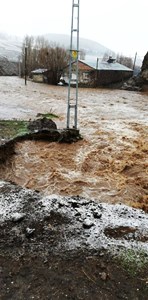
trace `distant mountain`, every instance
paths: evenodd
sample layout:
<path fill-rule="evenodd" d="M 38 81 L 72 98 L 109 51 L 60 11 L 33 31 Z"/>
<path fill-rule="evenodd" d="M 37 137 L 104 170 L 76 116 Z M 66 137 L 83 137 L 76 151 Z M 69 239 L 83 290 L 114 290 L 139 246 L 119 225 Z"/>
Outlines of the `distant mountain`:
<path fill-rule="evenodd" d="M 102 58 L 105 53 L 108 53 L 108 55 L 115 55 L 115 53 L 111 50 L 95 41 L 87 39 L 81 38 L 80 37 L 79 46 L 80 50 L 83 49 L 86 53 L 86 55 L 93 56 L 96 58 L 98 57 Z M 70 37 L 69 35 L 59 34 L 46 34 L 45 36 L 44 34 L 45 39 L 49 40 L 49 42 L 58 44 L 65 47 L 65 48 L 69 49 L 70 43 Z M 76 37 L 74 37 L 74 48 L 76 45 Z"/>
<path fill-rule="evenodd" d="M 0 59 L 4 58 L 9 60 L 12 61 L 18 61 L 18 59 L 21 53 L 22 43 L 23 39 L 19 37 L 11 36 L 8 35 L 3 33 L 0 33 Z M 80 49 L 84 50 L 86 54 L 86 58 L 93 59 L 91 60 L 96 60 L 97 57 L 101 58 L 106 53 L 108 53 L 108 55 L 114 55 L 113 51 L 112 51 L 106 47 L 94 41 L 88 39 L 80 38 Z M 70 43 L 70 37 L 69 35 L 59 34 L 48 34 L 44 35 L 45 39 L 49 40 L 50 43 L 57 44 L 66 48 L 69 49 Z M 74 37 L 74 44 L 76 44 L 76 40 Z"/>
<path fill-rule="evenodd" d="M 22 41 L 22 39 L 18 37 L 6 35 L 7 34 L 0 33 L 0 60 L 5 59 L 7 59 L 11 61 L 18 61 L 18 58 L 21 53 Z"/>
<path fill-rule="evenodd" d="M 4 58 L 0 59 L 0 76 L 17 76 L 19 73 L 19 66 L 18 62 L 12 61 L 9 60 L 3 57 Z"/>

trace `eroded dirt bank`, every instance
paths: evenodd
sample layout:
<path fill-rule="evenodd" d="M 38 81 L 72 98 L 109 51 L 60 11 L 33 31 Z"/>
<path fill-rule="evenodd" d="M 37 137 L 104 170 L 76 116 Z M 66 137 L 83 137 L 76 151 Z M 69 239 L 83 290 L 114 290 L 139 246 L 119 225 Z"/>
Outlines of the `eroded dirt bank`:
<path fill-rule="evenodd" d="M 148 269 L 148 229 L 147 225 L 148 219 L 148 215 L 139 210 L 133 209 L 123 205 L 111 205 L 102 203 L 98 204 L 95 202 L 87 199 L 75 197 L 43 196 L 31 190 L 23 189 L 16 185 L 1 181 L 0 184 L 0 250 L 1 299 L 104 299 L 147 299 Z"/>

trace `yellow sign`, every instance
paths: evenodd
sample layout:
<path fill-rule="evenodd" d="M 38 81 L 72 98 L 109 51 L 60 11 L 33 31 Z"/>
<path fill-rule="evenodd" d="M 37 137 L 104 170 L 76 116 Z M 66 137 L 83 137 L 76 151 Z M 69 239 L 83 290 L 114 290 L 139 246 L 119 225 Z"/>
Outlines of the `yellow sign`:
<path fill-rule="evenodd" d="M 72 53 L 72 57 L 73 59 L 77 59 L 78 52 L 75 50 L 73 50 Z"/>

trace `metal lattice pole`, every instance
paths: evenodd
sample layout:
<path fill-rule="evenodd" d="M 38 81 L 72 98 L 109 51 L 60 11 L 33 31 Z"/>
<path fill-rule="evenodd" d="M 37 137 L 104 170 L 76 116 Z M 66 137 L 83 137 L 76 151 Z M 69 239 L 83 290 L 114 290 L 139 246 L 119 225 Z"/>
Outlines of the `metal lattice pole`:
<path fill-rule="evenodd" d="M 70 48 L 70 52 L 69 71 L 69 77 L 68 94 L 67 113 L 67 129 L 70 128 L 70 124 L 72 123 L 71 109 L 73 109 L 73 128 L 77 129 L 77 124 L 78 104 L 78 83 L 79 79 L 78 64 L 79 44 L 79 0 L 73 0 L 72 5 L 72 12 L 71 31 Z M 74 63 L 76 67 L 76 80 L 75 97 L 72 101 L 71 99 L 71 91 L 72 71 L 72 67 Z M 76 34 L 76 47 L 74 47 L 74 34 Z M 76 18 L 76 23 L 75 21 Z"/>

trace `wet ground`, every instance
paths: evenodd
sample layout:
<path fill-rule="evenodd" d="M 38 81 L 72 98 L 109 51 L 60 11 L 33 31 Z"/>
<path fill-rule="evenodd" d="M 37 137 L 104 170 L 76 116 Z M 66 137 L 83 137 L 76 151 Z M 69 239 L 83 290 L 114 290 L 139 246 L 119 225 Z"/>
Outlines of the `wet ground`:
<path fill-rule="evenodd" d="M 148 188 L 147 166 L 148 160 L 147 133 L 148 123 L 147 112 L 148 94 L 116 90 L 79 89 L 79 110 L 78 117 L 80 130 L 83 140 L 70 144 L 51 143 L 35 141 L 28 141 L 20 142 L 15 145 L 15 154 L 4 164 L 0 166 L 0 232 L 0 271 L 1 299 L 84 299 L 101 300 L 123 299 L 136 300 L 147 299 L 148 283 L 148 221 L 146 213 L 148 209 Z M 55 121 L 59 128 L 64 128 L 66 123 L 67 87 L 56 87 L 28 82 L 26 87 L 22 79 L 16 78 L 0 77 L 0 119 L 9 119 L 16 118 L 27 120 L 35 118 L 38 113 L 52 113 L 59 116 Z M 12 181 L 17 185 L 9 183 L 3 180 Z"/>

